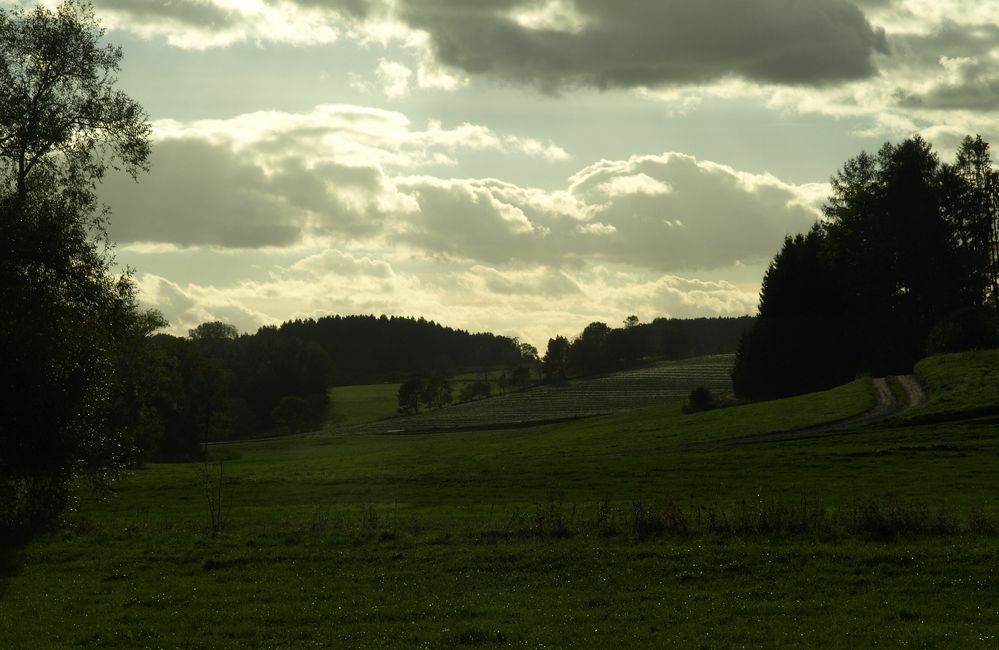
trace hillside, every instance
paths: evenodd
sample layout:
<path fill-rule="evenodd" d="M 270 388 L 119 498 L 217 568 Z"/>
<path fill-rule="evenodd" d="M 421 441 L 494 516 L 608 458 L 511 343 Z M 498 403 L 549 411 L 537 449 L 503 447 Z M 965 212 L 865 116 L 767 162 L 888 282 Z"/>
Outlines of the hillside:
<path fill-rule="evenodd" d="M 693 388 L 703 384 L 719 397 L 731 395 L 730 373 L 734 355 L 715 355 L 679 361 L 664 361 L 647 368 L 618 372 L 603 377 L 572 380 L 564 384 L 539 386 L 526 390 L 422 412 L 412 416 L 391 418 L 356 426 L 339 428 L 338 433 L 418 432 L 423 431 L 472 429 L 521 425 L 576 419 L 645 408 L 684 400 Z"/>
<path fill-rule="evenodd" d="M 861 379 L 830 391 L 692 415 L 681 414 L 678 404 L 537 427 L 395 436 L 379 434 L 323 435 L 221 446 L 224 528 L 213 535 L 205 487 L 218 491 L 219 464 L 152 465 L 136 472 L 106 501 L 86 495 L 61 531 L 5 556 L 1 571 L 0 646 L 56 645 L 225 647 L 323 645 L 342 647 L 611 646 L 622 642 L 640 646 L 923 647 L 979 647 L 999 630 L 981 595 L 995 581 L 994 536 L 999 528 L 998 441 L 982 410 L 995 403 L 995 390 L 966 391 L 960 403 L 948 400 L 948 422 L 899 418 L 820 437 L 729 447 L 682 444 L 794 429 L 864 411 L 872 404 L 869 379 Z M 999 356 L 993 351 L 930 359 L 923 368 L 930 392 L 927 411 L 977 373 L 999 370 Z"/>

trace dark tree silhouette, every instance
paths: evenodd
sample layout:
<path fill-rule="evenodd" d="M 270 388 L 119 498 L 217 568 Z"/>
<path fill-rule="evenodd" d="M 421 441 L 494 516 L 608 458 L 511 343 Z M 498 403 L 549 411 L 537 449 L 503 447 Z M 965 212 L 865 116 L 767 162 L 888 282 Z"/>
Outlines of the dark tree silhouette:
<path fill-rule="evenodd" d="M 866 371 L 876 374 L 908 372 L 930 346 L 946 349 L 986 343 L 994 338 L 995 313 L 986 308 L 987 298 L 994 295 L 995 207 L 996 174 L 988 156 L 988 145 L 980 140 L 966 139 L 953 166 L 941 165 L 929 145 L 917 136 L 896 145 L 886 143 L 876 155 L 862 154 L 848 161 L 832 180 L 832 194 L 825 209 L 826 220 L 806 235 L 787 239 L 765 275 L 757 322 L 741 342 L 733 377 L 737 394 L 760 400 L 826 388 Z"/>
<path fill-rule="evenodd" d="M 836 332 L 840 326 L 843 306 L 835 273 L 822 250 L 824 239 L 823 231 L 817 225 L 809 233 L 786 238 L 782 247 L 765 274 L 762 285 L 758 318 L 753 328 L 746 332 L 740 345 L 733 374 L 733 385 L 737 394 L 755 399 L 769 399 L 788 394 L 815 390 L 853 376 L 850 371 L 839 364 L 840 339 Z"/>
<path fill-rule="evenodd" d="M 401 413 L 418 413 L 422 394 L 424 390 L 424 383 L 421 377 L 415 376 L 406 380 L 399 388 L 397 397 L 398 405 L 398 411 Z"/>
<path fill-rule="evenodd" d="M 593 322 L 586 326 L 581 334 L 571 344 L 569 354 L 569 364 L 573 373 L 578 376 L 586 376 L 605 372 L 608 368 L 607 341 L 612 328 L 602 322 Z"/>
<path fill-rule="evenodd" d="M 440 373 L 436 373 L 426 381 L 420 394 L 420 401 L 427 406 L 439 409 L 449 404 L 453 401 L 452 387 L 450 382 L 444 374 Z"/>
<path fill-rule="evenodd" d="M 102 237 L 105 214 L 99 206 L 94 189 L 109 167 L 121 168 L 134 176 L 148 164 L 150 126 L 140 106 L 114 87 L 122 50 L 101 44 L 103 33 L 89 6 L 71 0 L 52 10 L 39 5 L 29 12 L 17 7 L 0 11 L 0 237 L 5 249 L 0 261 L 0 369 L 0 529 L 23 530 L 46 522 L 65 505 L 71 476 L 83 472 L 96 479 L 112 475 L 130 454 L 127 426 L 113 428 L 111 414 L 122 405 L 113 401 L 117 345 L 134 334 L 138 310 L 131 278 L 113 274 L 110 244 Z"/>
<path fill-rule="evenodd" d="M 565 382 L 568 377 L 568 358 L 570 345 L 567 339 L 561 336 L 558 336 L 548 341 L 546 352 L 542 364 L 543 377 L 546 382 L 553 383 Z"/>
<path fill-rule="evenodd" d="M 953 245 L 962 258 L 962 271 L 970 274 L 975 282 L 971 288 L 973 301 L 991 302 L 993 309 L 999 313 L 999 171 L 993 168 L 989 144 L 979 136 L 972 138 L 968 135 L 959 147 L 954 165 L 945 165 L 942 171 L 945 217 L 953 226 Z"/>

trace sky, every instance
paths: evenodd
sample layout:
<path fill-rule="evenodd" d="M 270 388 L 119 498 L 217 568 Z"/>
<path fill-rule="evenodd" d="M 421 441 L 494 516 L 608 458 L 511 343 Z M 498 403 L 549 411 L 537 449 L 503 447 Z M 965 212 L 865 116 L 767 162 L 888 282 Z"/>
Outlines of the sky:
<path fill-rule="evenodd" d="M 390 314 L 422 317 L 458 328 L 517 336 L 540 347 L 554 334 L 572 337 L 593 320 L 616 326 L 633 313 L 645 323 L 657 317 L 732 316 L 755 313 L 762 274 L 786 235 L 805 231 L 820 217 L 830 178 L 850 157 L 919 133 L 947 160 L 966 133 L 999 140 L 999 0 L 332 0 L 92 0 L 108 40 L 124 48 L 119 87 L 143 105 L 153 125 L 152 169 L 137 180 L 112 174 L 101 187 L 120 264 L 133 268 L 144 305 L 161 310 L 177 335 L 207 320 L 222 320 L 250 333 L 261 325 L 330 314 Z"/>

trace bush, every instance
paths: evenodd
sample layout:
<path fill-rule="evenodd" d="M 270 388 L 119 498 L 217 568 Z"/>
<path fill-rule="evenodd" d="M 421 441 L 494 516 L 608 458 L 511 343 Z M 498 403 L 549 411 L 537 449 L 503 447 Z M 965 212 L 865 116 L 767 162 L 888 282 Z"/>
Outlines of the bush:
<path fill-rule="evenodd" d="M 684 406 L 684 412 L 689 413 L 706 411 L 715 407 L 716 403 L 709 389 L 703 386 L 697 386 L 690 394 L 688 400 Z"/>
<path fill-rule="evenodd" d="M 995 314 L 988 309 L 981 307 L 967 307 L 954 312 L 935 324 L 928 335 L 926 347 L 928 354 L 949 353 L 992 347 L 999 343 L 999 330 Z"/>

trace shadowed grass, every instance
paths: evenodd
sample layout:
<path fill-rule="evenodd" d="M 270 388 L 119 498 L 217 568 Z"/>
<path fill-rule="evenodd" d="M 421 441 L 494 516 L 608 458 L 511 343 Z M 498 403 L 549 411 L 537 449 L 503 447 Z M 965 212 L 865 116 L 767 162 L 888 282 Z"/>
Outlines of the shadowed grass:
<path fill-rule="evenodd" d="M 105 502 L 86 495 L 61 531 L 8 554 L 0 579 L 0 647 L 70 646 L 125 647 L 217 647 L 329 645 L 334 647 L 613 646 L 920 647 L 991 647 L 996 639 L 998 614 L 983 598 L 999 585 L 993 547 L 999 498 L 999 447 L 993 427 L 976 419 L 872 426 L 829 437 L 732 447 L 676 448 L 676 444 L 800 428 L 866 410 L 872 403 L 867 379 L 829 392 L 684 416 L 678 403 L 638 412 L 528 429 L 407 435 L 320 435 L 226 446 L 225 493 L 230 496 L 223 534 L 213 535 L 201 464 L 154 465 L 134 472 Z M 944 388 L 966 371 L 950 362 L 936 379 Z M 963 407 L 978 409 L 975 396 L 964 398 Z"/>

